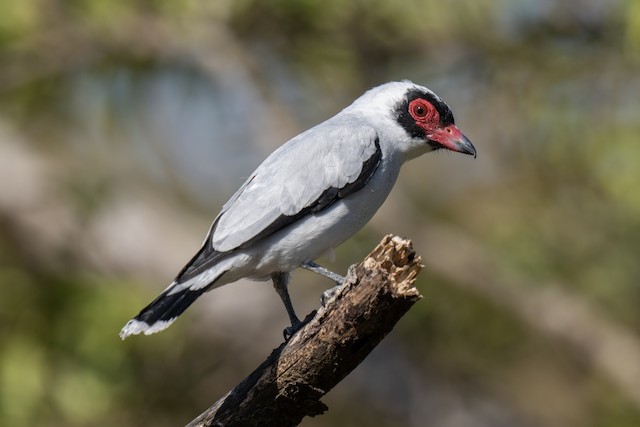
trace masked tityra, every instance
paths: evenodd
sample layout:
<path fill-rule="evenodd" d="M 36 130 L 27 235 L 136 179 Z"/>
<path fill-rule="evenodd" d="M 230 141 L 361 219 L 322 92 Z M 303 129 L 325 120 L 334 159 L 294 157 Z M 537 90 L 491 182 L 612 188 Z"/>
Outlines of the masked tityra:
<path fill-rule="evenodd" d="M 290 272 L 299 267 L 308 268 L 340 282 L 341 277 L 313 263 L 314 259 L 351 237 L 367 223 L 389 195 L 404 161 L 442 148 L 475 156 L 476 149 L 455 125 L 452 112 L 442 99 L 425 87 L 403 81 L 384 84 L 368 91 L 335 116 L 295 137 L 275 151 L 258 167 L 224 206 L 214 221 L 201 248 L 170 285 L 152 302 L 124 326 L 120 334 L 123 339 L 132 334 L 151 334 L 165 329 L 204 292 L 243 278 L 262 279 L 270 277 L 287 310 L 292 326 L 285 331 L 285 337 L 301 326 L 289 299 L 287 287 Z"/>

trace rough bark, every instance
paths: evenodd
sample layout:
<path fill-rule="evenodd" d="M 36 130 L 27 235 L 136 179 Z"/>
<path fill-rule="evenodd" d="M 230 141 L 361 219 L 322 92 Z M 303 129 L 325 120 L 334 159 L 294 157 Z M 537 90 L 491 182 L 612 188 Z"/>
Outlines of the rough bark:
<path fill-rule="evenodd" d="M 314 416 L 324 413 L 328 408 L 319 400 L 358 365 L 391 330 L 397 322 L 421 296 L 413 284 L 422 266 L 420 257 L 415 254 L 410 241 L 388 235 L 360 264 L 351 267 L 344 283 L 326 305 L 307 317 L 305 326 L 288 341 L 279 347 L 252 373 L 226 395 L 190 423 L 187 427 L 230 426 L 297 426 L 305 416 Z"/>

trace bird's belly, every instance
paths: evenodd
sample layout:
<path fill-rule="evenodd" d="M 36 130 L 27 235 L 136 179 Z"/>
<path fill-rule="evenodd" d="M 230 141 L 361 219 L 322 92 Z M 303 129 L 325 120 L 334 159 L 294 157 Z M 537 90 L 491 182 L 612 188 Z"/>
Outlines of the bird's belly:
<path fill-rule="evenodd" d="M 255 270 L 251 276 L 258 277 L 268 275 L 275 271 L 290 271 L 298 267 L 303 263 L 317 258 L 330 249 L 335 247 L 349 238 L 363 227 L 371 218 L 379 208 L 387 197 L 397 177 L 397 172 L 391 173 L 387 170 L 374 175 L 368 183 L 358 192 L 350 195 L 317 213 L 310 214 L 264 240 L 250 249 L 251 254 L 254 261 Z"/>

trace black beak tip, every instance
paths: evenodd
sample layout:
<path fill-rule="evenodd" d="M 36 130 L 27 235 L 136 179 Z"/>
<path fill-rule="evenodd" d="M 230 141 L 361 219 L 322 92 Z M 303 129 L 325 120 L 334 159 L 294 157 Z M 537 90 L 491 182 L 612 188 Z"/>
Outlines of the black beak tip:
<path fill-rule="evenodd" d="M 474 155 L 473 156 L 475 160 L 477 157 L 477 152 L 474 146 L 469 139 L 465 136 L 463 136 L 463 137 L 460 141 L 460 145 L 463 153 L 470 155 Z"/>

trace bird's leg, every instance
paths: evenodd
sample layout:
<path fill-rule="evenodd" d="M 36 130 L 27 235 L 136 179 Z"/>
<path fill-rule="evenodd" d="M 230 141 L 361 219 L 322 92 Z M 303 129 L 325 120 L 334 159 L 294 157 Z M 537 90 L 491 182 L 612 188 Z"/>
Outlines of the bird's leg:
<path fill-rule="evenodd" d="M 283 333 L 285 341 L 288 341 L 292 336 L 302 325 L 295 312 L 289 296 L 288 289 L 289 273 L 285 272 L 277 272 L 270 275 L 275 289 L 285 306 L 286 310 L 291 322 L 291 326 L 284 329 Z"/>
<path fill-rule="evenodd" d="M 329 270 L 311 261 L 309 261 L 302 264 L 301 265 L 302 268 L 315 272 L 324 276 L 334 281 L 337 285 L 341 285 L 345 279 L 344 277 L 332 272 Z"/>
<path fill-rule="evenodd" d="M 329 289 L 324 292 L 321 297 L 321 303 L 323 307 L 325 306 L 327 301 L 335 294 L 340 286 L 344 283 L 345 279 L 344 277 L 332 272 L 329 270 L 311 261 L 301 264 L 301 267 L 311 271 L 315 272 L 324 276 L 336 282 L 336 286 Z"/>

